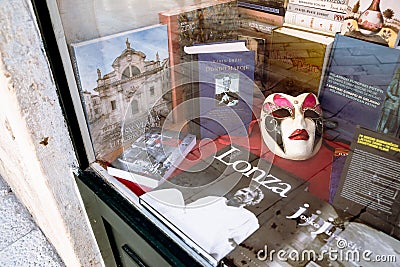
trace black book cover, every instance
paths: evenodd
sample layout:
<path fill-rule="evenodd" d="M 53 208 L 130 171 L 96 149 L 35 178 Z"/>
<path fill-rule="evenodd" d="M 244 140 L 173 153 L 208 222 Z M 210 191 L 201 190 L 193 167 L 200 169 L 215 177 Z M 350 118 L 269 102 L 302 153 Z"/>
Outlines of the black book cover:
<path fill-rule="evenodd" d="M 328 203 L 323 201 L 307 192 L 300 192 L 291 200 L 283 199 L 262 215 L 268 219 L 259 229 L 237 247 L 222 260 L 223 266 L 256 266 L 260 267 L 273 266 L 287 267 L 292 266 L 374 266 L 381 255 L 387 258 L 386 266 L 396 266 L 395 262 L 399 255 L 397 248 L 400 242 L 392 237 L 363 223 L 359 220 L 340 212 Z"/>
<path fill-rule="evenodd" d="M 265 217 L 260 216 L 282 199 L 289 199 L 295 196 L 297 192 L 306 190 L 307 182 L 300 179 L 273 165 L 265 159 L 259 158 L 242 147 L 233 145 L 224 147 L 212 155 L 200 161 L 195 165 L 172 178 L 152 191 L 143 195 L 140 199 L 143 206 L 162 220 L 183 238 L 188 238 L 216 260 L 219 260 L 251 234 L 265 221 Z M 221 235 L 213 236 L 214 232 Z"/>

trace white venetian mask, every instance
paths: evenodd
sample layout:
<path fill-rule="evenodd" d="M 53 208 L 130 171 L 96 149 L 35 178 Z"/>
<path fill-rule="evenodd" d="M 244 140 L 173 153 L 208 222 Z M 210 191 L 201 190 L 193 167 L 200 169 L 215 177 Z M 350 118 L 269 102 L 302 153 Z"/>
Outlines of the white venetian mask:
<path fill-rule="evenodd" d="M 261 113 L 261 121 L 260 126 L 264 142 L 273 153 L 283 158 L 294 160 L 304 160 L 309 158 L 316 154 L 321 146 L 323 129 L 322 118 L 322 111 L 317 97 L 311 93 L 304 93 L 296 97 L 281 93 L 275 93 L 270 95 L 265 99 Z"/>

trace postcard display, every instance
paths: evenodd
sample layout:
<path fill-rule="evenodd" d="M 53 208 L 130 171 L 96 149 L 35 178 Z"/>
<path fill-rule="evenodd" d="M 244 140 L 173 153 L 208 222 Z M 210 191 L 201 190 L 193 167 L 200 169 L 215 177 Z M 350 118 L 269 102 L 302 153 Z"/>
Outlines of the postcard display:
<path fill-rule="evenodd" d="M 312 5 L 299 1 L 250 1 L 210 0 L 169 10 L 159 10 L 158 23 L 89 40 L 69 44 L 71 58 L 96 160 L 112 183 L 133 192 L 137 198 L 132 200 L 149 214 L 154 222 L 167 228 L 175 239 L 185 243 L 192 253 L 212 266 L 372 266 L 380 256 L 399 260 L 400 216 L 400 50 L 392 47 L 398 40 L 382 41 L 388 32 L 378 31 L 375 37 L 361 38 L 364 33 L 352 30 L 367 14 L 361 9 L 378 10 L 379 2 L 390 2 L 394 7 L 384 6 L 385 28 L 397 35 L 399 3 L 392 1 L 316 1 Z M 278 156 L 263 141 L 265 131 L 282 135 L 284 120 L 296 123 L 297 112 L 301 112 L 304 123 L 310 123 L 318 129 L 318 150 L 305 160 L 288 159 Z M 331 15 L 325 4 L 329 2 L 344 16 L 342 32 L 326 34 L 287 25 L 273 25 L 265 22 L 284 16 L 289 2 L 291 11 L 301 15 L 300 9 L 317 14 L 320 7 Z M 284 102 L 284 95 L 295 96 L 311 92 L 318 100 L 311 103 Z M 245 42 L 247 51 L 235 51 L 219 48 L 218 44 L 227 44 Z M 248 27 L 248 22 L 263 24 L 263 31 Z M 250 14 L 256 11 L 266 17 L 260 22 Z M 313 132 L 306 137 L 292 134 L 290 138 L 302 142 Z M 187 52 L 187 48 L 204 49 L 199 54 Z M 246 23 L 240 22 L 238 8 L 242 9 Z M 268 122 L 259 116 L 267 112 L 272 119 Z M 273 93 L 273 100 L 267 104 L 263 101 Z"/>

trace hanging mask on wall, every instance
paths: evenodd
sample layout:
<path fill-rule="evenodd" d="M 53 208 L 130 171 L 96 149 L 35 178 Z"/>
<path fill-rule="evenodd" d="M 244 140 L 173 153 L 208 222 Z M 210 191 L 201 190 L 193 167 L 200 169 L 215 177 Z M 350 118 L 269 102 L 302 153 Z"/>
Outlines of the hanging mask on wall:
<path fill-rule="evenodd" d="M 260 126 L 264 142 L 273 153 L 283 158 L 294 160 L 305 160 L 315 155 L 319 150 L 321 146 L 323 129 L 322 116 L 322 110 L 316 96 L 311 93 L 304 93 L 296 97 L 281 93 L 275 93 L 268 96 L 264 101 L 261 113 L 261 121 Z"/>

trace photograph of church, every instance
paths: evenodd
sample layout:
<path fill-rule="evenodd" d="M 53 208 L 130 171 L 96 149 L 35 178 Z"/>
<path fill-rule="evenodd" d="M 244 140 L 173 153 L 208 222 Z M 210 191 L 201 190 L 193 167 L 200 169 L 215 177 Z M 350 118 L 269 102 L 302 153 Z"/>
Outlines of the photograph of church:
<path fill-rule="evenodd" d="M 150 123 L 156 126 L 161 118 L 165 118 L 169 111 L 168 90 L 169 86 L 167 31 L 164 25 L 149 28 L 92 41 L 73 46 L 84 106 L 93 144 L 97 159 L 108 160 L 113 159 L 113 153 L 118 153 L 122 147 L 130 144 L 143 133 L 146 124 Z M 143 42 L 142 36 L 146 36 L 149 42 Z M 141 39 L 141 43 L 134 42 Z"/>

